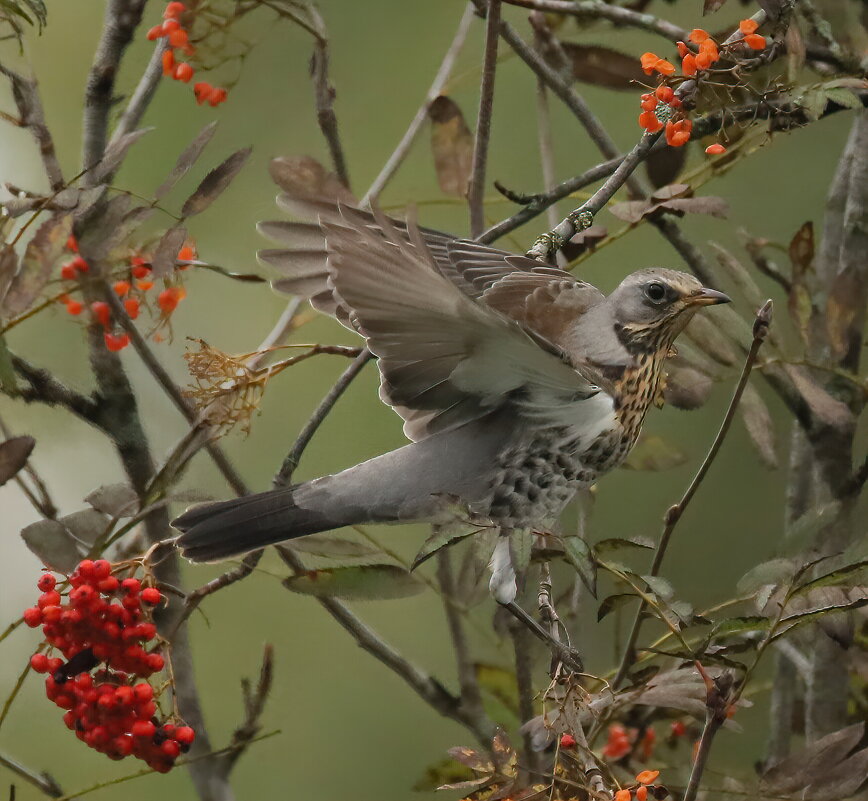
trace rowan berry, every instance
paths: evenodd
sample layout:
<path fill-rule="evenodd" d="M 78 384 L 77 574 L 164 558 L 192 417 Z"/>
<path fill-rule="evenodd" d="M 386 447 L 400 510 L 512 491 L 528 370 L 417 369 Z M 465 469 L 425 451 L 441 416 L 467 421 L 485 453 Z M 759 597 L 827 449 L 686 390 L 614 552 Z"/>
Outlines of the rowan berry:
<path fill-rule="evenodd" d="M 190 81 L 194 74 L 194 70 L 189 63 L 184 62 L 176 65 L 173 77 L 176 80 L 186 83 Z"/>
<path fill-rule="evenodd" d="M 150 41 L 154 41 L 164 36 L 163 27 L 162 25 L 156 25 L 149 29 L 147 33 L 147 39 Z"/>
<path fill-rule="evenodd" d="M 165 51 L 162 55 L 162 68 L 164 76 L 170 76 L 173 72 L 175 64 L 174 51 L 170 49 Z"/>
<path fill-rule="evenodd" d="M 702 29 L 696 28 L 691 31 L 688 36 L 688 40 L 697 44 L 700 44 L 711 37 L 708 32 Z"/>
<path fill-rule="evenodd" d="M 70 263 L 72 264 L 75 270 L 81 273 L 85 273 L 89 271 L 89 265 L 87 261 L 80 256 L 76 256 Z"/>
<path fill-rule="evenodd" d="M 162 16 L 166 19 L 170 19 L 177 18 L 186 11 L 186 6 L 181 2 L 171 2 L 167 4 Z"/>
<path fill-rule="evenodd" d="M 51 573 L 43 573 L 37 581 L 37 588 L 44 592 L 47 592 L 54 589 L 56 585 L 56 579 Z"/>
<path fill-rule="evenodd" d="M 577 742 L 573 736 L 567 733 L 561 736 L 560 741 L 560 748 L 572 748 L 576 746 Z"/>
<path fill-rule="evenodd" d="M 191 745 L 195 738 L 195 732 L 190 726 L 181 726 L 176 729 L 174 735 L 175 740 L 176 740 L 183 745 Z"/>
<path fill-rule="evenodd" d="M 674 97 L 674 90 L 670 87 L 666 85 L 661 85 L 655 90 L 654 97 L 661 102 L 667 104 L 671 102 Z"/>
<path fill-rule="evenodd" d="M 631 801 L 632 795 L 631 791 L 627 789 L 623 789 L 616 792 L 613 797 L 613 801 Z"/>
<path fill-rule="evenodd" d="M 193 89 L 196 100 L 199 105 L 203 104 L 208 98 L 213 88 L 210 83 L 204 82 L 198 82 L 194 85 Z"/>
<path fill-rule="evenodd" d="M 144 682 L 133 685 L 133 692 L 137 703 L 142 704 L 150 702 L 153 698 L 153 689 L 150 684 Z"/>
<path fill-rule="evenodd" d="M 146 660 L 148 668 L 151 672 L 158 672 L 162 670 L 165 664 L 164 659 L 160 654 L 156 653 L 147 654 L 147 660 Z"/>
<path fill-rule="evenodd" d="M 141 587 L 141 582 L 135 578 L 126 578 L 121 582 L 121 586 L 124 591 L 132 595 L 139 594 Z"/>
<path fill-rule="evenodd" d="M 677 147 L 685 145 L 690 139 L 692 128 L 692 121 L 685 119 L 676 122 L 669 121 L 666 126 L 666 138 L 667 142 L 670 146 Z"/>
<path fill-rule="evenodd" d="M 106 302 L 102 301 L 96 301 L 91 304 L 91 311 L 95 320 L 104 327 L 107 327 L 110 323 L 111 313 L 110 308 Z M 82 570 L 80 566 L 78 570 Z M 81 575 L 86 577 L 84 573 Z"/>
<path fill-rule="evenodd" d="M 76 270 L 73 262 L 69 262 L 61 266 L 61 278 L 64 280 L 75 280 L 77 276 Z"/>
<path fill-rule="evenodd" d="M 52 589 L 43 593 L 39 598 L 37 604 L 39 608 L 44 610 L 48 606 L 58 605 L 61 600 L 61 596 L 57 591 Z"/>
<path fill-rule="evenodd" d="M 170 31 L 168 37 L 169 45 L 174 48 L 183 47 L 188 43 L 188 33 L 182 28 L 179 27 Z"/>
<path fill-rule="evenodd" d="M 689 77 L 695 75 L 697 71 L 697 63 L 696 58 L 693 54 L 689 53 L 682 58 L 682 71 L 683 75 Z"/>
<path fill-rule="evenodd" d="M 749 34 L 744 37 L 744 42 L 750 47 L 755 50 L 763 50 L 766 46 L 766 40 L 763 36 L 756 34 Z"/>
<path fill-rule="evenodd" d="M 671 63 L 651 52 L 645 52 L 640 59 L 641 66 L 644 72 L 649 75 L 656 71 L 664 75 L 670 75 L 674 74 L 675 68 Z"/>
<path fill-rule="evenodd" d="M 679 55 L 682 58 L 690 53 L 691 51 L 683 41 L 676 42 Z"/>
<path fill-rule="evenodd" d="M 115 334 L 107 331 L 104 336 L 105 343 L 108 350 L 114 352 L 120 351 L 127 347 L 130 343 L 130 338 L 127 333 Z"/>
<path fill-rule="evenodd" d="M 162 599 L 162 595 L 159 590 L 154 587 L 148 587 L 141 591 L 141 597 L 142 601 L 152 606 L 159 604 Z"/>
<path fill-rule="evenodd" d="M 70 235 L 67 239 L 65 245 L 66 249 L 76 253 L 78 253 L 79 248 L 75 235 Z"/>
<path fill-rule="evenodd" d="M 156 731 L 156 726 L 150 721 L 140 720 L 135 722 L 131 728 L 132 735 L 136 737 L 149 738 L 153 737 Z"/>
<path fill-rule="evenodd" d="M 717 155 L 722 154 L 726 152 L 726 148 L 722 144 L 718 143 L 713 143 L 715 144 L 710 145 L 705 149 L 705 153 L 711 155 Z"/>
<path fill-rule="evenodd" d="M 153 288 L 154 284 L 152 281 L 147 281 L 141 280 L 143 281 L 137 281 L 136 285 L 138 289 L 144 292 L 148 291 Z"/>
<path fill-rule="evenodd" d="M 130 292 L 131 286 L 129 282 L 125 280 L 118 280 L 113 285 L 113 291 L 120 297 L 122 297 Z"/>
<path fill-rule="evenodd" d="M 133 298 L 129 298 L 124 301 L 124 307 L 129 317 L 134 320 L 138 317 L 140 310 L 140 303 L 138 299 Z"/>
<path fill-rule="evenodd" d="M 649 133 L 655 133 L 663 128 L 663 124 L 653 111 L 644 111 L 639 116 L 639 124 Z"/>
<path fill-rule="evenodd" d="M 44 653 L 35 653 L 30 660 L 30 665 L 33 670 L 38 673 L 46 673 L 48 670 L 49 659 Z"/>
<path fill-rule="evenodd" d="M 636 775 L 636 781 L 641 784 L 648 785 L 653 783 L 659 775 L 659 770 L 655 771 L 649 770 L 645 770 Z"/>
<path fill-rule="evenodd" d="M 179 743 L 172 739 L 167 739 L 161 744 L 160 749 L 165 755 L 172 759 L 176 758 L 180 755 L 181 749 Z"/>
<path fill-rule="evenodd" d="M 167 35 L 175 30 L 180 29 L 181 25 L 179 21 L 173 18 L 168 18 L 162 25 L 162 31 L 163 35 Z"/>
<path fill-rule="evenodd" d="M 640 100 L 640 107 L 645 111 L 653 112 L 657 106 L 657 98 L 652 94 L 642 94 Z"/>
<path fill-rule="evenodd" d="M 140 279 L 148 276 L 151 272 L 151 267 L 145 258 L 139 256 L 135 256 L 130 259 L 131 267 L 131 272 L 134 278 Z"/>
<path fill-rule="evenodd" d="M 84 308 L 83 304 L 81 302 L 74 300 L 69 300 L 66 304 L 67 313 L 73 316 L 77 316 L 81 314 Z"/>
<path fill-rule="evenodd" d="M 177 255 L 177 261 L 191 261 L 196 259 L 197 257 L 196 251 L 194 247 L 190 245 L 184 245 L 179 251 Z"/>
<path fill-rule="evenodd" d="M 210 92 L 207 99 L 210 106 L 215 107 L 221 103 L 225 102 L 227 98 L 227 91 L 223 88 L 218 88 L 214 87 Z"/>
<path fill-rule="evenodd" d="M 759 26 L 759 24 L 755 20 L 751 19 L 745 19 L 740 21 L 739 25 L 739 29 L 742 34 L 747 35 L 755 33 Z"/>
<path fill-rule="evenodd" d="M 40 625 L 43 621 L 42 610 L 35 607 L 26 609 L 23 614 L 23 619 L 26 625 L 31 628 L 34 628 Z"/>
<path fill-rule="evenodd" d="M 647 801 L 648 795 L 648 788 L 645 786 L 641 786 L 636 789 L 635 794 L 636 801 Z"/>
<path fill-rule="evenodd" d="M 175 310 L 183 297 L 184 293 L 182 288 L 176 286 L 167 288 L 160 293 L 157 300 L 157 304 L 164 313 L 168 314 Z"/>

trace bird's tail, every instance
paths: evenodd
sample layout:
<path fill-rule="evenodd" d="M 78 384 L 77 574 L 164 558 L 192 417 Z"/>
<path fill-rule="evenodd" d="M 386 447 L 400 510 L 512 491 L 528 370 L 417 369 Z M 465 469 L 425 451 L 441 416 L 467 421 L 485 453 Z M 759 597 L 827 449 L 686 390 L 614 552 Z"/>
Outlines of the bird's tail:
<path fill-rule="evenodd" d="M 195 506 L 173 521 L 172 525 L 182 533 L 177 542 L 184 556 L 195 562 L 211 562 L 226 559 L 279 542 L 347 525 L 365 522 L 362 510 L 321 503 L 327 496 L 322 492 L 311 492 L 310 483 L 291 488 L 269 491 L 240 498 Z"/>

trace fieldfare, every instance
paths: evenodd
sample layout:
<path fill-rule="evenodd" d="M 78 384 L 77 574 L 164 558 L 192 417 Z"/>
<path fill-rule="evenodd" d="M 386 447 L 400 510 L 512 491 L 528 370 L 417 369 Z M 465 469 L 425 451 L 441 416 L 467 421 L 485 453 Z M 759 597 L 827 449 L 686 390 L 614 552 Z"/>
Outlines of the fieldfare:
<path fill-rule="evenodd" d="M 573 495 L 622 462 L 634 444 L 658 386 L 673 341 L 700 307 L 730 300 L 682 272 L 658 267 L 630 274 L 608 297 L 566 271 L 514 254 L 388 218 L 380 212 L 320 202 L 309 204 L 314 222 L 263 223 L 260 230 L 293 249 L 262 251 L 260 257 L 289 275 L 275 285 L 311 299 L 312 304 L 361 334 L 377 360 L 381 378 L 380 397 L 404 419 L 404 432 L 412 443 L 335 474 L 281 489 L 192 508 L 173 522 L 183 554 L 197 563 L 221 560 L 285 540 L 354 524 L 454 519 L 456 499 L 469 520 L 509 530 L 540 526 L 558 516 Z M 508 576 L 508 546 L 503 536 L 493 559 L 492 591 L 499 602 L 513 606 L 515 586 Z"/>

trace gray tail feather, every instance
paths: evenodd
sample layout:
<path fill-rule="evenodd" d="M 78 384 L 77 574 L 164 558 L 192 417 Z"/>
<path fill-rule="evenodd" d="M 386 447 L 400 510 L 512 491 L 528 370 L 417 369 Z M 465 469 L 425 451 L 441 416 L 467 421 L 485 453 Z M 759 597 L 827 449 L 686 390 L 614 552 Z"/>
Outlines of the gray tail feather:
<path fill-rule="evenodd" d="M 293 488 L 261 493 L 221 502 L 198 505 L 188 510 L 172 522 L 172 526 L 182 532 L 176 542 L 183 556 L 195 562 L 211 562 L 226 559 L 287 540 L 348 524 L 332 517 L 320 510 L 296 506 Z"/>

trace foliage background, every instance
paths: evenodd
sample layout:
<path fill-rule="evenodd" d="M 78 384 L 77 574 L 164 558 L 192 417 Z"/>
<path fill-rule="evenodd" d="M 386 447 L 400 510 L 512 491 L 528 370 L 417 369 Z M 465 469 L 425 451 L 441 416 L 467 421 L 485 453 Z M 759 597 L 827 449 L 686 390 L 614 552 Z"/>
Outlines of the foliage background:
<path fill-rule="evenodd" d="M 276 577 L 277 562 L 267 555 L 257 575 L 212 598 L 192 621 L 194 656 L 213 741 L 222 743 L 241 716 L 238 676 L 255 674 L 263 641 L 275 643 L 277 675 L 263 730 L 282 729 L 279 735 L 255 745 L 233 774 L 239 798 L 403 799 L 429 763 L 465 737 L 456 725 L 435 716 L 402 682 L 360 651 L 313 600 L 287 594 Z M 291 24 L 264 25 L 261 17 L 247 32 L 257 42 L 227 103 L 216 110 L 193 105 L 189 89 L 166 80 L 144 122 L 157 128 L 138 144 L 114 184 L 147 195 L 169 170 L 181 148 L 212 118 L 220 118 L 219 130 L 201 162 L 169 198 L 181 199 L 209 166 L 247 143 L 255 147 L 249 164 L 212 211 L 190 225 L 204 259 L 241 271 L 257 270 L 254 251 L 265 244 L 253 227 L 257 220 L 277 217 L 266 167 L 272 156 L 306 154 L 326 160 L 314 113 L 308 74 L 309 36 Z M 336 107 L 354 189 L 361 194 L 392 150 L 421 101 L 463 10 L 462 0 L 420 2 L 323 0 L 321 10 L 329 28 Z M 773 555 L 782 531 L 783 474 L 761 468 L 742 428 L 738 425 L 681 525 L 665 571 L 680 593 L 698 608 L 733 595 L 735 582 L 750 566 Z M 829 182 L 850 123 L 850 114 L 840 114 L 792 134 L 778 134 L 767 148 L 706 188 L 731 203 L 731 223 L 687 217 L 683 228 L 697 243 L 712 239 L 738 251 L 730 231 L 737 227 L 785 244 L 806 219 L 819 225 Z M 661 513 L 676 499 L 704 455 L 728 399 L 730 386 L 717 386 L 709 404 L 690 414 L 669 408 L 651 413 L 645 430 L 663 436 L 690 456 L 683 466 L 663 472 L 618 471 L 601 483 L 590 538 L 658 534 Z M 102 3 L 50 1 L 49 26 L 27 42 L 62 163 L 71 174 L 80 150 L 79 124 L 84 83 L 101 21 Z M 178 383 L 185 384 L 185 336 L 200 337 L 228 353 L 254 349 L 286 303 L 263 285 L 231 284 L 211 273 L 189 276 L 188 299 L 175 316 L 175 342 L 158 350 Z M 33 457 L 65 514 L 81 507 L 81 498 L 97 484 L 118 480 L 119 466 L 107 443 L 67 413 L 0 399 L 0 415 L 15 433 L 42 432 Z M 233 433 L 224 445 L 252 486 L 265 489 L 302 423 L 346 364 L 322 357 L 302 364 L 273 381 L 248 439 Z M 369 367 L 325 422 L 295 475 L 303 479 L 330 472 L 403 444 L 399 419 L 377 401 L 375 371 Z M 3 749 L 51 769 L 67 789 L 133 771 L 75 744 L 32 677 L 0 734 Z M 534 107 L 534 78 L 514 57 L 505 57 L 497 77 L 489 176 L 521 192 L 541 187 Z M 455 670 L 440 604 L 430 591 L 412 599 L 365 604 L 362 614 L 390 643 L 450 681 Z M 0 489 L 0 621 L 11 619 L 34 600 L 38 563 L 16 534 L 36 516 L 13 484 Z M 80 330 L 59 308 L 17 328 L 9 341 L 70 383 L 80 386 L 87 378 L 86 348 Z M 442 202 L 424 135 L 382 199 L 386 206 L 417 202 L 423 223 L 466 235 L 466 207 Z M 680 266 L 678 257 L 648 225 L 587 260 L 581 274 L 607 292 L 627 273 L 648 265 Z M 125 353 L 157 455 L 184 433 L 185 423 L 145 373 L 131 350 Z M 597 152 L 575 120 L 552 101 L 558 175 L 566 178 L 598 162 Z M 29 133 L 0 126 L 0 178 L 33 188 L 44 178 Z M 746 733 L 723 733 L 708 776 L 739 756 L 742 766 L 762 754 L 765 709 L 761 698 L 757 706 L 738 715 Z M 635 92 L 616 93 L 582 86 L 583 94 L 624 149 L 637 139 Z M 477 20 L 448 89 L 473 125 L 484 24 Z M 168 776 L 150 776 L 102 792 L 105 798 L 192 797 L 188 776 L 181 769 Z M 612 618 L 596 626 L 591 603 L 579 646 L 592 672 L 612 664 Z M 0 698 L 6 696 L 35 642 L 35 633 L 23 628 L 5 646 L 0 664 Z M 652 40 L 641 32 L 588 33 L 572 23 L 571 40 L 614 45 L 638 56 Z M 421 527 L 402 526 L 374 532 L 399 552 L 412 556 L 425 534 Z M 295 341 L 355 342 L 349 332 L 320 318 L 302 329 Z M 226 490 L 207 459 L 200 455 L 187 475 L 187 483 L 221 496 Z M 130 89 L 150 55 L 150 43 L 138 41 L 127 56 L 119 86 Z M 679 0 L 671 18 L 689 28 L 699 21 L 699 2 Z M 777 422 L 780 460 L 785 465 L 786 415 L 759 383 Z M 506 246 L 522 252 L 546 225 L 539 217 Z M 490 662 L 509 664 L 512 646 L 487 638 L 484 652 Z M 481 631 L 489 632 L 493 603 L 485 600 L 474 612 Z M 714 17 L 715 30 L 739 19 L 741 7 L 733 4 Z M 201 585 L 215 570 L 189 567 L 188 582 Z M 486 209 L 492 220 L 508 215 L 512 206 L 499 201 Z M 19 800 L 41 797 L 27 784 L 18 786 Z M 0 91 L 0 109 L 13 109 L 5 82 Z M 509 8 L 506 16 L 525 29 L 521 9 Z M 145 26 L 156 23 L 161 8 L 151 3 Z M 512 726 L 508 713 L 493 706 L 493 712 Z M 616 223 L 606 212 L 599 222 Z"/>

